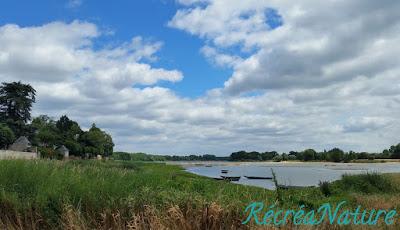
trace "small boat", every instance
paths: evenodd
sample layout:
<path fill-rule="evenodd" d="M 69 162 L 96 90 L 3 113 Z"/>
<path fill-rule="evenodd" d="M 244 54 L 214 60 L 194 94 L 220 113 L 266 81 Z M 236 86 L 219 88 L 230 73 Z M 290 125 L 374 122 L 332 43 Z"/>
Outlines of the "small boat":
<path fill-rule="evenodd" d="M 221 170 L 221 173 L 225 173 L 224 174 L 228 173 L 228 170 Z"/>
<path fill-rule="evenodd" d="M 294 189 L 307 188 L 311 188 L 316 186 L 303 186 L 287 185 L 278 185 L 278 188 L 283 189 Z"/>
<path fill-rule="evenodd" d="M 271 177 L 267 177 L 253 176 L 244 176 L 248 179 L 263 179 L 270 180 L 274 178 Z"/>
<path fill-rule="evenodd" d="M 212 167 L 212 165 L 205 165 L 205 167 Z"/>
<path fill-rule="evenodd" d="M 213 177 L 214 180 L 224 180 L 224 178 L 218 177 Z"/>
<path fill-rule="evenodd" d="M 242 176 L 221 176 L 224 180 L 233 181 L 239 181 L 241 177 Z"/>

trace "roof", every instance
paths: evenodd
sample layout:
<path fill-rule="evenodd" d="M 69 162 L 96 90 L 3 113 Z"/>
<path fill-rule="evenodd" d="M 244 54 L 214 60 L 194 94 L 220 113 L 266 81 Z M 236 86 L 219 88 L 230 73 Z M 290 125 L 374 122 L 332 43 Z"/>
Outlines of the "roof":
<path fill-rule="evenodd" d="M 30 141 L 26 138 L 28 137 L 22 136 L 20 137 L 12 144 L 16 144 L 29 146 L 31 145 Z"/>
<path fill-rule="evenodd" d="M 61 152 L 65 152 L 69 151 L 68 148 L 67 148 L 63 145 L 62 145 L 56 149 Z"/>
<path fill-rule="evenodd" d="M 25 151 L 31 147 L 31 143 L 29 141 L 25 136 L 21 136 L 11 145 L 9 149 L 15 151 Z"/>

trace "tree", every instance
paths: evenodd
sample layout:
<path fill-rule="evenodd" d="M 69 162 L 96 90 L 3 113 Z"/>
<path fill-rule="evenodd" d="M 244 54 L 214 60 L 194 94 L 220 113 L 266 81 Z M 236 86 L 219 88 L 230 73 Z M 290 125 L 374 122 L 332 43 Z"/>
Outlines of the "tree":
<path fill-rule="evenodd" d="M 332 150 L 328 151 L 328 158 L 330 161 L 337 162 L 341 162 L 344 158 L 344 153 L 341 149 L 337 148 L 333 148 Z"/>
<path fill-rule="evenodd" d="M 55 124 L 60 136 L 61 136 L 62 142 L 61 144 L 65 145 L 69 150 L 70 155 L 79 156 L 81 156 L 82 152 L 82 147 L 78 141 L 79 136 L 83 133 L 78 123 L 74 121 L 69 119 L 66 115 L 62 115 L 59 119 Z"/>
<path fill-rule="evenodd" d="M 307 149 L 302 152 L 303 158 L 304 161 L 308 161 L 315 160 L 316 158 L 316 154 L 317 154 L 315 150 L 313 149 Z"/>
<path fill-rule="evenodd" d="M 33 87 L 28 84 L 23 84 L 20 82 L 14 82 L 10 83 L 3 83 L 0 87 L 0 119 L 6 123 L 13 131 L 17 136 L 25 135 L 26 129 L 26 124 L 31 118 L 31 113 L 30 115 L 32 105 L 35 101 L 36 92 Z"/>
<path fill-rule="evenodd" d="M 103 131 L 94 124 L 92 124 L 92 126 L 89 130 L 89 131 L 83 133 L 80 138 L 80 142 L 83 144 L 85 153 L 89 154 L 92 156 L 96 155 L 109 156 L 113 153 L 113 150 L 114 144 L 110 135 Z"/>
<path fill-rule="evenodd" d="M 10 83 L 2 83 L 2 86 L 0 86 L 0 112 L 1 116 L 5 119 L 11 119 L 15 121 L 21 121 L 25 122 L 25 123 L 31 119 L 31 115 L 30 113 L 32 105 L 35 101 L 36 92 L 34 88 L 28 84 L 23 84 L 20 82 L 14 82 Z"/>
<path fill-rule="evenodd" d="M 0 149 L 7 149 L 10 144 L 12 144 L 15 139 L 15 136 L 13 132 L 7 125 L 0 123 Z"/>
<path fill-rule="evenodd" d="M 394 158 L 399 159 L 400 157 L 400 142 L 399 144 L 391 146 L 389 150 L 389 151 L 391 154 L 392 158 Z"/>
<path fill-rule="evenodd" d="M 61 137 L 60 137 L 58 129 L 57 129 L 55 121 L 46 115 L 41 115 L 38 117 L 34 118 L 31 125 L 35 130 L 35 134 L 33 142 L 35 144 L 46 147 L 51 147 L 62 144 L 61 143 Z"/>

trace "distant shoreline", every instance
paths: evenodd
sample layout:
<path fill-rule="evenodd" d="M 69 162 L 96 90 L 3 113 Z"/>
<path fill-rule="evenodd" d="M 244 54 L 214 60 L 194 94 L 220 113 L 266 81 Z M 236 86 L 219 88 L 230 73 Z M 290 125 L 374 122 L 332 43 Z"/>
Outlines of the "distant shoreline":
<path fill-rule="evenodd" d="M 400 163 L 400 160 L 386 159 L 388 160 L 377 160 L 349 162 L 348 163 L 340 162 L 315 161 L 306 161 L 308 162 L 300 161 L 283 161 L 279 162 L 269 161 L 165 161 L 165 163 L 172 165 L 179 165 L 186 168 L 188 167 L 205 166 L 207 165 L 212 166 L 231 166 L 246 165 L 250 164 L 254 165 L 267 166 L 269 165 L 274 166 L 297 166 L 301 165 L 306 166 L 320 165 L 323 164 L 328 167 L 331 166 L 339 166 L 337 165 L 346 166 L 359 165 L 380 164 L 396 164 Z"/>

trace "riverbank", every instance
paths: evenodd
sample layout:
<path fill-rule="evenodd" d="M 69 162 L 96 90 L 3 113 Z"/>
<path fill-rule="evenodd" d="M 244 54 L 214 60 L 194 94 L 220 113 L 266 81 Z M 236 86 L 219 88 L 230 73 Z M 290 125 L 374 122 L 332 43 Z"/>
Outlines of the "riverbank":
<path fill-rule="evenodd" d="M 384 164 L 391 163 L 396 164 L 396 163 L 400 164 L 400 159 L 376 159 L 374 160 L 357 160 L 350 162 L 345 163 L 343 162 L 339 162 L 317 161 L 282 161 L 278 162 L 270 161 L 165 161 L 165 163 L 173 165 L 180 165 L 184 167 L 201 166 L 209 165 L 214 166 L 233 166 L 250 164 L 259 165 L 280 165 L 289 166 L 291 165 L 296 166 L 300 165 L 305 166 L 310 165 L 310 166 L 323 164 L 324 165 L 340 166 L 338 165 L 347 166 L 351 166 L 355 164 L 357 165 L 368 164 Z"/>
<path fill-rule="evenodd" d="M 254 224 L 241 225 L 246 216 L 244 210 L 247 205 L 254 201 L 277 205 L 282 208 L 292 208 L 304 205 L 305 209 L 313 209 L 326 202 L 334 204 L 345 200 L 351 208 L 360 205 L 366 208 L 382 208 L 387 209 L 400 208 L 400 201 L 397 196 L 400 186 L 400 174 L 361 176 L 350 176 L 320 188 L 314 188 L 283 190 L 276 192 L 250 186 L 244 186 L 222 181 L 217 181 L 185 172 L 180 166 L 156 163 L 104 161 L 44 161 L 2 160 L 0 164 L 0 229 L 26 229 L 157 229 L 243 229 L 254 228 Z M 285 228 L 289 229 L 293 226 L 289 223 Z"/>

